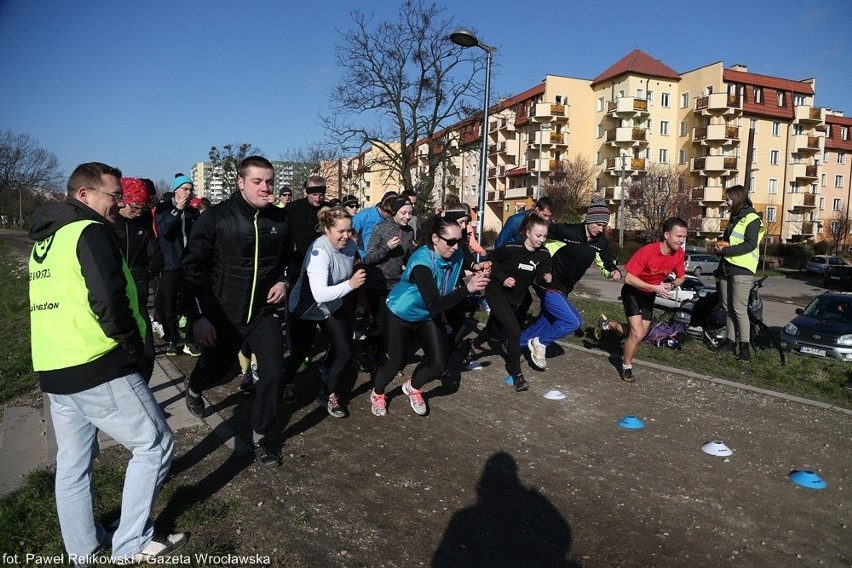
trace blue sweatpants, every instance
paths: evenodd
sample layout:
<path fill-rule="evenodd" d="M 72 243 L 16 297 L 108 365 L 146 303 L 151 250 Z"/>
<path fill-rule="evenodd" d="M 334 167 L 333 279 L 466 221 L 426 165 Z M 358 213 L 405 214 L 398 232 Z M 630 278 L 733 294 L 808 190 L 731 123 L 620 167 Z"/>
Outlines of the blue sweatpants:
<path fill-rule="evenodd" d="M 582 320 L 578 311 L 562 292 L 555 290 L 547 290 L 539 294 L 541 302 L 541 314 L 530 326 L 523 330 L 520 340 L 521 347 L 526 346 L 527 342 L 534 337 L 538 337 L 540 342 L 544 345 L 548 345 L 568 335 L 578 329 L 582 324 Z"/>

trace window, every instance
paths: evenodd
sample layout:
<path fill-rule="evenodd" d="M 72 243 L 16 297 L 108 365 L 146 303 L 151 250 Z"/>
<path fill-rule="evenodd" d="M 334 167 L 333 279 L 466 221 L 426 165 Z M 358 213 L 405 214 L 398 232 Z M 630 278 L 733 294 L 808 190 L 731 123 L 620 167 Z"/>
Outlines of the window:
<path fill-rule="evenodd" d="M 669 134 L 669 122 L 667 121 L 660 121 L 660 134 L 664 136 L 668 136 Z"/>
<path fill-rule="evenodd" d="M 756 184 L 756 180 L 754 176 L 751 176 L 750 181 L 749 189 L 749 193 L 754 193 L 755 191 Z"/>
<path fill-rule="evenodd" d="M 779 163 L 779 156 L 780 154 L 778 150 L 771 150 L 770 153 L 770 164 L 773 165 L 778 165 Z"/>
<path fill-rule="evenodd" d="M 555 104 L 560 105 L 558 104 L 563 104 L 563 96 L 561 95 L 555 95 Z"/>
<path fill-rule="evenodd" d="M 795 181 L 791 181 L 788 185 L 788 192 L 791 193 L 797 193 L 799 192 L 799 188 L 796 182 Z"/>
<path fill-rule="evenodd" d="M 650 89 L 647 93 L 646 99 L 648 102 L 649 106 L 653 106 L 653 91 L 650 91 Z"/>
<path fill-rule="evenodd" d="M 848 127 L 842 127 L 841 126 L 840 131 L 841 140 L 848 141 L 849 139 Z"/>
<path fill-rule="evenodd" d="M 670 95 L 671 94 L 663 92 L 665 93 L 661 93 L 661 106 L 667 108 L 670 106 Z"/>
<path fill-rule="evenodd" d="M 604 110 L 604 98 L 600 96 L 597 100 L 597 111 L 599 111 L 599 112 Z"/>
<path fill-rule="evenodd" d="M 758 87 L 753 87 L 754 101 L 755 103 L 759 104 L 763 104 L 763 93 L 762 88 Z"/>
<path fill-rule="evenodd" d="M 678 155 L 678 164 L 685 164 L 687 159 L 686 150 L 680 149 Z"/>
<path fill-rule="evenodd" d="M 773 121 L 772 126 L 772 136 L 776 137 L 780 136 L 780 122 L 778 121 Z"/>
<path fill-rule="evenodd" d="M 819 210 L 821 210 L 821 211 L 825 209 L 825 199 L 824 197 L 820 197 L 819 200 Z"/>
<path fill-rule="evenodd" d="M 831 224 L 831 228 L 830 230 L 832 234 L 837 235 L 841 230 L 841 223 L 837 221 L 832 221 Z"/>
<path fill-rule="evenodd" d="M 599 165 L 602 163 L 601 151 L 597 151 L 596 154 L 596 164 Z"/>
<path fill-rule="evenodd" d="M 785 106 L 785 93 L 781 91 L 777 92 L 777 104 L 780 108 Z"/>
<path fill-rule="evenodd" d="M 680 123 L 679 132 L 680 136 L 686 136 L 687 134 L 688 129 L 687 122 L 685 121 L 681 121 Z"/>
<path fill-rule="evenodd" d="M 769 222 L 774 222 L 776 219 L 776 208 L 771 206 L 766 208 L 766 220 Z"/>
<path fill-rule="evenodd" d="M 771 194 L 777 194 L 777 179 L 772 178 L 770 179 L 769 180 L 768 189 L 768 193 Z"/>
<path fill-rule="evenodd" d="M 821 176 L 821 187 L 826 187 L 827 185 L 827 175 L 826 173 L 822 173 Z"/>
<path fill-rule="evenodd" d="M 756 164 L 757 163 L 758 149 L 759 148 L 755 147 L 753 149 L 752 160 L 752 164 Z"/>
<path fill-rule="evenodd" d="M 659 162 L 662 163 L 668 163 L 668 150 L 666 149 L 660 149 L 659 154 Z"/>
<path fill-rule="evenodd" d="M 644 97 L 644 89 L 640 88 L 639 87 L 636 91 L 636 98 L 639 99 L 643 99 Z"/>
<path fill-rule="evenodd" d="M 833 199 L 833 203 L 832 210 L 837 211 L 841 210 L 842 206 L 842 199 L 840 198 L 837 198 Z"/>
<path fill-rule="evenodd" d="M 686 93 L 682 93 L 680 99 L 680 108 L 688 108 L 689 104 L 689 94 L 687 91 Z"/>
<path fill-rule="evenodd" d="M 825 127 L 825 131 L 826 139 L 828 139 L 832 137 L 831 129 L 831 125 L 827 124 Z"/>
<path fill-rule="evenodd" d="M 603 125 L 599 125 L 601 124 L 597 125 L 597 130 L 596 137 L 598 138 L 602 138 L 603 134 Z"/>
<path fill-rule="evenodd" d="M 838 151 L 837 156 L 837 160 L 836 160 L 838 164 L 845 164 L 845 152 L 839 151 Z"/>
<path fill-rule="evenodd" d="M 843 175 L 839 174 L 835 176 L 835 183 L 834 187 L 837 188 L 842 188 L 844 187 L 843 182 Z"/>
<path fill-rule="evenodd" d="M 793 134 L 796 135 L 803 135 L 804 133 L 804 129 L 803 125 L 799 124 L 794 124 L 793 127 Z"/>
<path fill-rule="evenodd" d="M 805 97 L 802 95 L 794 95 L 794 106 L 804 106 L 805 104 Z"/>

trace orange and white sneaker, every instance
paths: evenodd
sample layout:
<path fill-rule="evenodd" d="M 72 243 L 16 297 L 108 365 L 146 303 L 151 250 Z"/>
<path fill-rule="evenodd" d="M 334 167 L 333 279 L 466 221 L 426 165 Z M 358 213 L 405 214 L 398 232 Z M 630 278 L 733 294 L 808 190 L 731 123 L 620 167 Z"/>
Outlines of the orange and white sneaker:
<path fill-rule="evenodd" d="M 422 391 L 414 388 L 411 384 L 411 379 L 410 379 L 404 383 L 403 382 L 402 389 L 403 393 L 408 396 L 412 408 L 419 416 L 425 416 L 428 412 L 428 407 L 422 395 Z"/>
<path fill-rule="evenodd" d="M 374 415 L 378 417 L 387 416 L 387 407 L 386 398 L 384 393 L 381 394 L 377 393 L 373 390 L 370 395 L 371 410 Z"/>

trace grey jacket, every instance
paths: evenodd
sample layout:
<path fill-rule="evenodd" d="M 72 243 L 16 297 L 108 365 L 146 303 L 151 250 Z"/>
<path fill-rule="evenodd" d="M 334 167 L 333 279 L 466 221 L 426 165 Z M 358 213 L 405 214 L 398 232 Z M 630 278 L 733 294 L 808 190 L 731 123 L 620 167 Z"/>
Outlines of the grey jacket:
<path fill-rule="evenodd" d="M 389 218 L 381 222 L 374 228 L 363 259 L 367 276 L 365 287 L 372 289 L 390 289 L 399 281 L 405 261 L 415 248 L 413 227 L 398 225 L 393 219 Z M 387 246 L 387 241 L 396 236 L 400 237 L 400 244 L 392 249 Z"/>

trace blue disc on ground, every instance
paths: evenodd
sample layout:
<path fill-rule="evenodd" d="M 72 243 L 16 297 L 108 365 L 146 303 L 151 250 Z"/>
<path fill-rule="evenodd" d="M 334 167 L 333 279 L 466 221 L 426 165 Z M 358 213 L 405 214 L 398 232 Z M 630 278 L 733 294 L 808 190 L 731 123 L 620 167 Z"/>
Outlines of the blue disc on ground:
<path fill-rule="evenodd" d="M 644 423 L 641 419 L 633 415 L 625 416 L 618 421 L 618 425 L 622 428 L 627 429 L 640 429 L 644 428 Z"/>
<path fill-rule="evenodd" d="M 827 484 L 816 472 L 805 470 L 793 470 L 787 477 L 794 483 L 803 487 L 811 489 L 823 489 L 827 488 Z"/>
<path fill-rule="evenodd" d="M 504 383 L 507 385 L 512 386 L 514 385 L 514 381 L 512 375 L 508 376 L 504 379 Z"/>

